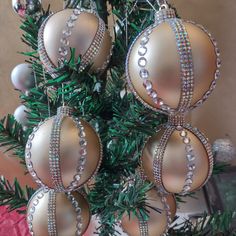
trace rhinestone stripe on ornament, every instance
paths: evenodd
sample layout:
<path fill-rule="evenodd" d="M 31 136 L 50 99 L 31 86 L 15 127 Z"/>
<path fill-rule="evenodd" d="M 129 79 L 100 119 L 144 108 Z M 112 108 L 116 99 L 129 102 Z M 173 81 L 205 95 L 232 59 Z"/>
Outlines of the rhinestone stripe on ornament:
<path fill-rule="evenodd" d="M 80 154 L 79 152 L 80 157 L 78 163 L 77 169 L 77 173 L 75 174 L 74 179 L 70 185 L 68 189 L 69 189 L 69 191 L 74 189 L 77 187 L 82 175 L 85 168 L 86 161 L 87 155 L 87 143 L 85 131 L 84 127 L 81 122 L 78 118 L 73 118 L 73 120 L 75 123 L 79 131 L 79 135 L 78 133 L 80 140 L 79 144 L 80 146 Z"/>
<path fill-rule="evenodd" d="M 152 99 L 155 104 L 159 107 L 164 110 L 169 110 L 170 108 L 164 104 L 162 99 L 158 98 L 158 96 L 157 92 L 153 89 L 153 85 L 151 81 L 149 79 L 149 72 L 146 68 L 148 62 L 145 56 L 146 56 L 147 52 L 148 52 L 147 45 L 149 41 L 149 37 L 151 34 L 153 29 L 153 25 L 152 27 L 150 27 L 146 30 L 144 32 L 140 42 L 140 46 L 138 50 L 138 57 L 139 55 L 138 63 L 139 69 L 140 67 L 139 75 L 143 82 L 143 86 L 144 86 L 148 94 Z"/>
<path fill-rule="evenodd" d="M 186 23 L 190 23 L 195 25 L 197 26 L 208 35 L 214 46 L 216 55 L 216 64 L 217 68 L 215 72 L 215 78 L 212 82 L 210 86 L 208 91 L 204 94 L 203 98 L 201 99 L 192 106 L 190 107 L 190 111 L 191 110 L 203 104 L 208 98 L 213 91 L 215 89 L 217 80 L 220 78 L 221 58 L 220 60 L 220 50 L 219 50 L 217 42 L 212 35 L 208 31 L 205 27 L 192 21 L 186 21 Z"/>
<path fill-rule="evenodd" d="M 48 208 L 48 230 L 49 236 L 57 236 L 57 232 L 56 219 L 56 193 L 52 190 L 49 191 Z"/>
<path fill-rule="evenodd" d="M 33 194 L 31 198 L 32 200 L 36 195 L 37 197 L 32 204 L 31 208 L 30 209 L 28 204 L 28 208 L 27 206 L 28 209 L 28 213 L 27 222 L 30 234 L 33 236 L 35 235 L 33 229 L 33 215 L 37 206 L 38 205 L 40 200 L 44 197 L 45 193 L 49 192 L 47 191 L 49 190 L 45 188 L 44 187 L 43 192 L 39 193 L 38 192 L 42 190 L 40 189 Z M 29 202 L 31 202 L 30 200 Z"/>
<path fill-rule="evenodd" d="M 29 137 L 26 145 L 25 154 L 25 159 L 27 168 L 29 172 L 33 178 L 36 183 L 41 187 L 43 187 L 47 188 L 43 183 L 39 177 L 38 177 L 36 172 L 34 170 L 33 164 L 31 160 L 31 154 L 32 140 L 34 139 L 36 131 L 47 121 L 50 119 L 47 119 L 42 122 L 39 123 L 38 126 L 33 128 L 33 132 L 32 133 Z"/>
<path fill-rule="evenodd" d="M 167 20 L 173 31 L 175 33 L 177 48 L 179 55 L 180 59 L 181 75 L 181 94 L 179 104 L 177 110 L 181 112 L 184 112 L 190 107 L 193 94 L 194 86 L 194 75 L 193 62 L 191 45 L 189 39 L 188 34 L 185 27 L 184 26 L 182 20 L 175 18 L 176 19 Z"/>
<path fill-rule="evenodd" d="M 166 211 L 167 221 L 167 225 L 164 235 L 167 234 L 169 229 L 170 229 L 172 222 L 172 217 L 171 217 L 172 215 L 169 204 L 168 205 L 167 199 L 167 195 L 164 193 L 159 192 L 159 193 L 161 196 L 161 201 L 164 206 L 164 210 Z"/>
<path fill-rule="evenodd" d="M 105 29 L 105 24 L 101 18 L 99 18 L 99 24 L 98 29 L 92 43 L 87 51 L 84 55 L 81 60 L 81 64 L 79 70 L 81 72 L 84 70 L 95 57 L 99 52 L 101 47 L 102 42 L 104 37 L 106 28 Z"/>
<path fill-rule="evenodd" d="M 83 223 L 82 214 L 81 207 L 80 209 L 79 204 L 78 202 L 70 192 L 69 192 L 65 194 L 68 196 L 66 197 L 70 200 L 68 201 L 71 201 L 72 205 L 75 209 L 77 216 L 76 234 L 76 236 L 81 236 L 82 234 L 82 228 L 83 224 L 81 223 Z"/>
<path fill-rule="evenodd" d="M 205 181 L 202 185 L 201 187 L 205 185 L 207 183 L 211 176 L 213 171 L 214 164 L 214 160 L 212 150 L 212 148 L 208 140 L 205 136 L 199 129 L 195 128 L 194 128 L 189 124 L 187 124 L 183 127 L 185 128 L 196 135 L 203 144 L 205 148 L 208 155 L 209 161 L 209 170 L 208 175 Z"/>
<path fill-rule="evenodd" d="M 173 115 L 175 116 L 170 115 L 168 118 L 168 126 L 172 126 L 178 130 L 179 132 L 179 134 L 182 139 L 182 141 L 185 146 L 186 155 L 187 165 L 188 170 L 184 185 L 182 193 L 184 195 L 188 193 L 191 189 L 192 183 L 193 185 L 193 180 L 194 172 L 196 168 L 196 165 L 194 164 L 195 156 L 194 151 L 191 145 L 191 141 L 189 137 L 188 136 L 188 132 L 184 130 L 183 126 L 184 126 L 185 123 L 183 114 L 178 114 L 180 115 Z"/>
<path fill-rule="evenodd" d="M 58 192 L 65 191 L 65 187 L 64 187 L 61 175 L 60 158 L 60 136 L 61 126 L 65 116 L 64 114 L 58 114 L 58 115 L 54 117 L 52 126 L 51 133 L 49 149 L 49 164 L 51 177 L 53 181 L 53 188 Z"/>
<path fill-rule="evenodd" d="M 59 75 L 56 71 L 56 69 L 53 63 L 50 59 L 46 51 L 44 43 L 44 29 L 46 25 L 47 22 L 52 15 L 51 15 L 47 17 L 42 24 L 39 30 L 38 37 L 38 49 L 40 60 L 44 62 L 45 69 L 49 72 L 52 77 L 55 78 Z"/>
<path fill-rule="evenodd" d="M 184 185 L 182 193 L 184 195 L 188 193 L 191 189 L 192 183 L 193 185 L 193 180 L 194 172 L 196 168 L 196 166 L 194 162 L 196 158 L 195 154 L 194 153 L 193 147 L 192 147 L 190 138 L 188 136 L 188 132 L 185 130 L 180 126 L 178 126 L 177 129 L 179 132 L 179 134 L 182 139 L 183 143 L 185 146 L 186 155 L 187 163 L 188 170 Z"/>
<path fill-rule="evenodd" d="M 149 236 L 148 229 L 148 225 L 147 221 L 139 221 L 139 226 L 140 236 Z"/>
<path fill-rule="evenodd" d="M 170 8 L 166 9 L 162 9 L 157 12 L 156 11 L 155 17 L 155 21 L 157 25 L 158 25 L 164 21 L 171 18 L 175 18 L 176 16 L 174 9 Z"/>
<path fill-rule="evenodd" d="M 164 153 L 169 139 L 175 129 L 174 127 L 167 127 L 167 128 L 162 136 L 158 145 L 156 146 L 154 155 L 153 166 L 153 172 L 155 181 L 158 186 L 163 193 L 166 193 L 166 191 L 164 188 L 162 181 L 162 167 L 161 169 L 163 163 Z"/>

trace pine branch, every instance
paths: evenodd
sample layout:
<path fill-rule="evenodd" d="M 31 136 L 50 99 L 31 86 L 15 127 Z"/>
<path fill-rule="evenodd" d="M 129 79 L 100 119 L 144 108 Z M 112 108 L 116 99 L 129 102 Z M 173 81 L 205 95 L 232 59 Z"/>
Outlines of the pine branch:
<path fill-rule="evenodd" d="M 236 234 L 236 230 L 232 228 L 232 223 L 236 218 L 236 212 L 224 211 L 226 212 L 217 213 L 210 215 L 205 214 L 203 217 L 197 218 L 195 223 L 194 223 L 190 220 L 186 220 L 185 222 L 180 224 L 176 223 L 174 225 L 171 230 L 170 228 L 169 234 L 173 236 L 183 236 L 181 235 L 190 236 L 216 236 L 220 235 L 225 236 L 235 236 Z"/>
<path fill-rule="evenodd" d="M 25 145 L 27 141 L 28 133 L 29 132 L 24 132 L 21 125 L 17 123 L 12 115 L 8 115 L 7 117 L 3 118 L 0 122 L 0 147 L 2 147 L 6 148 L 5 152 L 13 151 L 13 155 L 14 155 L 20 158 L 22 164 L 26 163 L 25 162 L 24 158 L 25 154 Z"/>
<path fill-rule="evenodd" d="M 8 206 L 8 210 L 11 211 L 24 207 L 26 207 L 29 200 L 32 195 L 33 195 L 34 191 L 33 189 L 26 186 L 26 190 L 24 191 L 20 186 L 17 180 L 15 179 L 14 183 L 12 186 L 6 179 L 2 178 L 0 180 L 0 206 Z M 23 213 L 25 212 L 21 212 L 19 213 Z"/>

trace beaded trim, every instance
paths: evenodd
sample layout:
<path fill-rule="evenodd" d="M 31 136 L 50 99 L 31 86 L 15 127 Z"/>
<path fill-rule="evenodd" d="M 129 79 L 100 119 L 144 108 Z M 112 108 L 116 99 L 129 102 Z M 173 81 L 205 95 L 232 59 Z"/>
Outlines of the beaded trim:
<path fill-rule="evenodd" d="M 81 64 L 79 70 L 81 72 L 87 67 L 99 52 L 104 38 L 106 27 L 105 29 L 105 24 L 101 18 L 99 18 L 99 24 L 98 29 L 92 43 L 86 52 L 83 56 L 81 60 Z"/>
<path fill-rule="evenodd" d="M 215 39 L 209 31 L 203 26 L 192 21 L 186 21 L 186 23 L 189 23 L 194 25 L 198 27 L 207 34 L 211 41 L 214 46 L 216 55 L 216 64 L 217 68 L 215 72 L 215 78 L 212 82 L 210 86 L 208 91 L 204 94 L 202 98 L 189 108 L 189 110 L 191 110 L 197 107 L 198 107 L 204 103 L 208 98 L 211 94 L 215 88 L 216 86 L 216 82 L 219 80 L 220 76 L 221 61 L 220 56 L 220 51 L 218 47 L 217 41 Z"/>
<path fill-rule="evenodd" d="M 167 192 L 164 188 L 164 186 L 162 180 L 162 169 L 164 154 L 168 141 L 175 129 L 175 127 L 170 127 L 165 130 L 163 135 L 162 136 L 158 145 L 156 146 L 154 154 L 153 167 L 153 173 L 155 181 L 158 186 L 162 192 L 167 193 Z"/>
<path fill-rule="evenodd" d="M 194 162 L 196 158 L 193 148 L 191 144 L 191 140 L 188 136 L 188 133 L 183 127 L 179 126 L 176 128 L 179 132 L 179 134 L 182 139 L 182 141 L 185 146 L 186 156 L 187 162 L 188 172 L 186 176 L 185 182 L 181 194 L 186 195 L 191 189 L 192 183 L 193 185 L 193 180 L 194 172 L 196 168 L 196 166 Z"/>
<path fill-rule="evenodd" d="M 74 176 L 73 180 L 70 185 L 68 189 L 70 191 L 74 189 L 78 188 L 81 177 L 85 168 L 86 161 L 87 157 L 87 143 L 85 131 L 84 127 L 81 122 L 78 118 L 73 118 L 73 120 L 75 123 L 79 131 L 79 135 L 80 139 L 79 143 L 80 147 L 80 154 L 79 152 L 80 157 L 78 161 L 77 172 Z"/>
<path fill-rule="evenodd" d="M 160 192 L 159 192 L 161 199 L 162 204 L 164 205 L 164 209 L 166 213 L 167 220 L 167 224 L 166 231 L 165 229 L 164 235 L 167 234 L 169 229 L 170 229 L 172 222 L 172 215 L 170 207 L 167 201 L 167 194 Z"/>
<path fill-rule="evenodd" d="M 167 124 L 171 126 L 177 127 L 180 126 L 180 127 L 184 125 L 185 123 L 185 121 L 184 114 L 180 113 L 180 114 L 173 115 L 169 115 L 168 118 L 168 122 Z"/>
<path fill-rule="evenodd" d="M 45 120 L 44 121 L 39 123 L 38 126 L 33 128 L 33 132 L 32 133 L 29 137 L 26 145 L 25 152 L 25 159 L 27 168 L 29 172 L 33 178 L 36 183 L 41 187 L 43 187 L 47 188 L 40 178 L 38 177 L 36 172 L 34 170 L 33 164 L 31 159 L 32 155 L 31 153 L 32 143 L 33 138 L 34 140 L 35 134 L 38 130 L 45 122 L 49 120 L 49 118 Z"/>
<path fill-rule="evenodd" d="M 62 123 L 65 117 L 65 115 L 61 114 L 59 114 L 53 118 L 53 122 L 51 130 L 50 144 L 49 149 L 49 164 L 51 177 L 53 181 L 53 188 L 58 192 L 65 191 L 65 187 L 64 187 L 61 174 L 60 159 L 60 134 Z"/>
<path fill-rule="evenodd" d="M 71 200 L 72 205 L 75 209 L 77 216 L 76 234 L 74 235 L 78 236 L 81 236 L 82 234 L 83 222 L 82 215 L 82 211 L 80 207 L 79 208 L 79 204 L 78 202 L 70 192 L 66 193 L 67 197 L 69 200 L 70 202 Z"/>
<path fill-rule="evenodd" d="M 44 196 L 48 191 L 48 189 L 42 188 L 44 189 L 40 188 L 42 189 L 37 190 L 32 196 L 28 203 L 27 210 L 28 208 L 27 213 L 27 222 L 30 234 L 33 236 L 35 235 L 33 229 L 33 219 L 35 211 L 36 208 L 39 203 L 39 202 Z M 29 206 L 31 202 L 34 199 L 32 198 L 36 198 L 33 202 L 31 208 L 29 208 Z"/>
<path fill-rule="evenodd" d="M 211 176 L 213 171 L 214 163 L 214 159 L 212 151 L 212 148 L 208 140 L 204 134 L 197 128 L 193 128 L 190 124 L 187 124 L 183 127 L 186 129 L 195 134 L 198 138 L 203 144 L 208 155 L 209 161 L 209 170 L 208 175 L 205 181 L 202 185 L 201 187 L 202 187 L 207 183 Z"/>
<path fill-rule="evenodd" d="M 190 107 L 192 99 L 194 87 L 194 73 L 193 64 L 192 51 L 190 42 L 187 31 L 183 24 L 182 20 L 175 18 L 176 19 L 167 20 L 172 29 L 175 34 L 178 53 L 179 53 L 180 61 L 180 77 L 182 86 L 181 87 L 181 94 L 179 104 L 177 110 L 181 112 L 184 112 Z"/>
<path fill-rule="evenodd" d="M 177 112 L 185 111 L 185 112 L 193 109 L 201 105 L 209 96 L 212 92 L 216 86 L 216 82 L 220 76 L 220 70 L 221 63 L 219 50 L 217 46 L 217 43 L 210 33 L 202 26 L 191 21 L 183 21 L 175 18 L 171 18 L 175 15 L 169 12 L 168 14 L 165 13 L 166 9 L 159 11 L 156 15 L 156 22 L 140 33 L 131 44 L 126 60 L 126 75 L 127 81 L 131 91 L 135 96 L 144 106 L 157 112 L 161 112 L 167 114 L 173 114 Z M 139 56 L 140 77 L 145 81 L 144 85 L 148 93 L 156 104 L 159 106 L 154 107 L 143 100 L 135 90 L 130 77 L 129 72 L 129 62 L 132 49 L 135 44 L 144 33 L 144 38 L 148 38 L 148 42 L 152 30 L 164 21 L 169 22 L 170 25 L 172 21 L 179 23 L 179 22 L 184 23 L 184 22 L 193 24 L 197 26 L 205 32 L 210 38 L 215 48 L 215 52 L 217 57 L 217 68 L 215 74 L 215 78 L 212 83 L 209 89 L 199 101 L 195 104 L 191 106 L 190 96 L 192 99 L 194 85 L 193 84 L 194 81 L 193 68 L 191 49 L 188 44 L 189 42 L 187 35 L 187 31 L 183 32 L 183 34 L 176 36 L 180 39 L 181 37 L 187 44 L 182 46 L 180 42 L 180 48 L 186 49 L 188 51 L 181 51 L 179 53 L 184 63 L 181 65 L 188 65 L 187 61 L 185 62 L 186 59 L 190 61 L 190 66 L 187 71 L 183 66 L 182 77 L 188 78 L 182 82 L 181 94 L 183 91 L 186 98 L 181 97 L 182 101 L 181 103 L 185 108 L 180 110 L 180 105 L 177 110 L 171 108 L 165 104 L 163 102 L 158 96 L 158 95 L 152 88 L 152 83 L 148 80 L 149 76 L 149 71 L 144 67 L 148 64 L 145 56 L 147 52 L 147 47 L 143 48 L 141 44 L 139 51 Z M 191 80 L 189 84 L 188 82 L 189 78 L 189 76 Z M 187 89 L 186 85 L 190 87 Z M 159 101 L 159 104 L 156 102 Z M 178 31 L 179 33 L 179 27 Z"/>
<path fill-rule="evenodd" d="M 76 21 L 81 13 L 85 12 L 93 14 L 97 16 L 99 20 L 98 28 L 95 36 L 92 43 L 87 51 L 83 56 L 81 60 L 81 64 L 79 68 L 79 72 L 81 72 L 90 64 L 93 59 L 98 53 L 101 47 L 102 42 L 104 38 L 106 28 L 104 22 L 98 15 L 94 10 L 90 9 L 89 10 L 77 7 L 79 8 L 74 9 L 72 14 L 69 19 L 66 23 L 66 28 L 62 32 L 62 37 L 60 40 L 61 45 L 58 50 L 60 57 L 58 61 L 59 65 L 64 64 L 65 58 L 69 52 L 69 42 L 68 38 L 72 35 L 72 30 L 74 26 Z M 48 55 L 44 43 L 44 29 L 47 22 L 52 15 L 50 15 L 43 23 L 39 30 L 38 41 L 38 49 L 41 61 L 42 61 L 46 69 L 54 79 L 60 75 L 57 71 L 56 65 L 53 64 Z M 109 62 L 111 55 L 111 51 L 109 56 L 108 55 L 107 59 L 99 70 L 105 69 Z"/>
<path fill-rule="evenodd" d="M 155 21 L 158 25 L 159 24 L 168 19 L 175 18 L 176 16 L 174 9 L 170 8 L 166 9 L 162 9 L 156 12 L 155 17 Z"/>
<path fill-rule="evenodd" d="M 57 232 L 56 219 L 56 193 L 52 190 L 49 191 L 48 209 L 48 230 L 49 236 L 57 236 Z"/>
<path fill-rule="evenodd" d="M 38 37 L 38 51 L 41 62 L 42 61 L 45 68 L 50 74 L 54 79 L 60 75 L 56 72 L 56 69 L 53 63 L 50 59 L 47 53 L 44 43 L 44 29 L 49 19 L 52 15 L 49 15 L 44 21 L 41 26 L 39 30 Z"/>
<path fill-rule="evenodd" d="M 147 221 L 139 221 L 139 226 L 140 236 L 149 236 L 148 229 L 148 225 Z"/>

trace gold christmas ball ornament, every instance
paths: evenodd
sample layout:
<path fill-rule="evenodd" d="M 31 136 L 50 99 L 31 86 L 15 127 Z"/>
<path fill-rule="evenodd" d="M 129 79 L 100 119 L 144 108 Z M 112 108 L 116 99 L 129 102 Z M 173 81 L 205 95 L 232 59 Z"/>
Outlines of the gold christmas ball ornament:
<path fill-rule="evenodd" d="M 124 232 L 131 236 L 149 235 L 150 236 L 160 236 L 167 232 L 175 216 L 176 212 L 176 203 L 175 199 L 173 195 L 167 195 L 159 194 L 156 189 L 152 189 L 151 191 L 147 192 L 147 198 L 146 207 L 149 212 L 149 221 L 140 221 L 137 216 L 131 213 L 130 216 L 128 214 L 124 215 L 121 221 L 121 226 Z"/>
<path fill-rule="evenodd" d="M 56 68 L 62 64 L 66 60 L 68 62 L 71 56 L 70 48 L 74 48 L 76 59 L 77 59 L 81 56 L 81 63 L 79 67 L 79 71 L 83 71 L 87 66 L 91 65 L 91 72 L 97 73 L 104 70 L 109 62 L 111 54 L 112 42 L 111 38 L 103 20 L 98 15 L 95 11 L 77 8 L 75 9 L 65 9 L 49 16 L 44 22 L 40 28 L 38 45 L 40 58 L 46 69 L 53 77 L 57 77 L 58 75 Z"/>
<path fill-rule="evenodd" d="M 128 83 L 132 91 L 139 100 L 147 107 L 156 111 L 160 111 L 169 114 L 181 113 L 186 112 L 196 107 L 205 101 L 215 87 L 216 81 L 219 77 L 220 73 L 219 69 L 220 67 L 219 51 L 216 42 L 208 32 L 203 27 L 192 22 L 184 21 L 180 19 L 176 18 L 174 10 L 166 7 L 157 12 L 155 23 L 140 33 L 131 46 L 127 57 L 126 66 L 126 71 Z"/>
<path fill-rule="evenodd" d="M 34 194 L 29 202 L 27 212 L 27 221 L 29 229 L 31 235 L 39 236 L 60 235 L 72 236 L 77 235 L 82 235 L 87 230 L 91 217 L 90 212 L 89 205 L 86 199 L 81 194 L 77 192 L 67 193 L 56 193 L 55 191 L 41 188 Z"/>
<path fill-rule="evenodd" d="M 174 126 L 168 124 L 164 127 L 148 140 L 144 147 L 141 159 L 141 162 L 144 174 L 148 180 L 155 183 L 163 192 L 185 194 L 197 190 L 205 184 L 211 176 L 213 168 L 213 157 L 210 144 L 205 136 L 197 129 L 188 124 L 184 124 L 183 126 Z"/>
<path fill-rule="evenodd" d="M 71 109 L 68 107 L 59 107 L 57 115 L 44 121 L 37 126 L 29 137 L 26 147 L 26 154 L 25 158 L 27 167 L 30 173 L 38 185 L 53 189 L 59 192 L 63 191 L 68 192 L 79 188 L 91 179 L 95 174 L 100 166 L 102 158 L 102 147 L 100 139 L 98 135 L 90 124 L 81 119 L 78 119 L 71 116 Z"/>

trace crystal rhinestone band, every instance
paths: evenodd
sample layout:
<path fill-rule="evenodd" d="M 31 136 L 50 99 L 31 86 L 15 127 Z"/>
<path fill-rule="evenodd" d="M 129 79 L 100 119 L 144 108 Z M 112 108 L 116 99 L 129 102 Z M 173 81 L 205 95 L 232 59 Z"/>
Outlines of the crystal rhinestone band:
<path fill-rule="evenodd" d="M 31 155 L 32 141 L 34 139 L 36 131 L 49 119 L 47 119 L 44 121 L 39 123 L 38 126 L 34 127 L 33 130 L 32 134 L 29 137 L 26 145 L 25 154 L 26 165 L 29 172 L 37 184 L 41 187 L 46 187 L 41 180 L 37 175 L 37 174 L 34 170 L 33 164 L 31 159 Z"/>
<path fill-rule="evenodd" d="M 208 91 L 204 94 L 203 98 L 198 101 L 193 105 L 190 108 L 190 110 L 195 108 L 203 104 L 207 99 L 215 88 L 216 87 L 216 83 L 217 81 L 220 77 L 221 60 L 220 57 L 220 51 L 218 47 L 217 42 L 209 32 L 203 26 L 192 21 L 186 21 L 186 22 L 197 26 L 198 27 L 209 36 L 211 40 L 213 45 L 214 45 L 215 51 L 217 58 L 216 60 L 217 68 L 215 72 L 215 78 L 211 84 Z"/>
<path fill-rule="evenodd" d="M 85 129 L 81 121 L 77 118 L 73 118 L 73 120 L 77 127 L 79 131 L 78 135 L 80 140 L 79 142 L 80 150 L 79 155 L 80 157 L 78 162 L 77 171 L 72 182 L 68 188 L 69 191 L 71 191 L 78 187 L 79 185 L 80 180 L 85 168 L 87 156 L 87 143 Z"/>
<path fill-rule="evenodd" d="M 65 117 L 66 116 L 62 114 L 58 114 L 53 118 L 53 122 L 51 132 L 50 142 L 49 149 L 49 164 L 51 177 L 53 181 L 53 185 L 55 190 L 59 192 L 64 191 L 65 191 L 61 175 L 60 158 L 60 135 L 61 127 L 63 120 Z"/>
<path fill-rule="evenodd" d="M 57 114 L 63 114 L 69 116 L 71 116 L 73 111 L 73 109 L 71 107 L 67 106 L 61 106 L 57 108 Z"/>
<path fill-rule="evenodd" d="M 193 183 L 193 180 L 194 172 L 196 168 L 196 166 L 194 162 L 196 158 L 194 151 L 194 150 L 191 144 L 191 140 L 188 136 L 188 131 L 186 130 L 182 127 L 178 126 L 177 129 L 185 147 L 187 164 L 188 172 L 185 181 L 182 193 L 180 193 L 184 195 L 187 194 L 191 189 L 191 187 Z"/>
<path fill-rule="evenodd" d="M 92 43 L 85 54 L 83 56 L 81 60 L 81 64 L 79 70 L 80 72 L 84 70 L 91 62 L 99 52 L 102 43 L 104 38 L 106 27 L 105 29 L 105 24 L 101 18 L 99 18 L 99 22 L 98 29 Z"/>
<path fill-rule="evenodd" d="M 147 221 L 139 221 L 139 224 L 140 236 L 149 236 L 148 229 L 148 225 Z"/>
<path fill-rule="evenodd" d="M 171 212 L 170 207 L 167 201 L 167 194 L 164 193 L 159 191 L 159 193 L 161 197 L 161 201 L 164 206 L 164 209 L 166 213 L 167 221 L 167 225 L 165 234 L 167 234 L 170 227 L 171 227 L 172 221 L 172 216 Z"/>
<path fill-rule="evenodd" d="M 169 139 L 175 129 L 174 127 L 169 127 L 168 129 L 167 127 L 161 138 L 159 143 L 155 149 L 153 165 L 153 172 L 155 181 L 159 187 L 160 187 L 163 192 L 167 192 L 166 191 L 164 188 L 162 181 L 162 167 L 164 155 L 165 150 Z"/>
<path fill-rule="evenodd" d="M 83 221 L 82 216 L 82 212 L 80 206 L 79 208 L 79 204 L 73 195 L 69 192 L 67 193 L 66 194 L 68 199 L 72 204 L 75 209 L 77 216 L 76 234 L 74 235 L 79 236 L 83 235 L 82 234 Z"/>
<path fill-rule="evenodd" d="M 182 127 L 184 125 L 185 121 L 184 114 L 178 114 L 174 115 L 169 115 L 168 118 L 168 125 L 177 127 L 178 126 Z"/>
<path fill-rule="evenodd" d="M 55 78 L 59 75 L 56 71 L 56 69 L 53 63 L 50 59 L 46 51 L 46 49 L 44 43 L 44 29 L 49 19 L 52 15 L 51 15 L 46 19 L 45 19 L 39 30 L 38 37 L 38 48 L 39 56 L 41 61 L 44 62 L 45 69 L 49 72 L 52 77 Z"/>
<path fill-rule="evenodd" d="M 35 210 L 38 205 L 40 200 L 44 197 L 45 193 L 49 192 L 47 191 L 49 190 L 44 188 L 44 191 L 40 193 L 39 192 L 43 189 L 40 189 L 33 194 L 31 198 L 32 199 L 36 196 L 37 196 L 33 203 L 32 203 L 31 207 L 27 206 L 28 212 L 27 222 L 29 229 L 30 234 L 33 236 L 35 235 L 33 229 L 33 218 Z M 28 201 L 31 202 L 31 201 L 32 200 Z"/>
<path fill-rule="evenodd" d="M 163 9 L 159 11 L 156 12 L 155 17 L 155 21 L 158 25 L 159 24 L 166 20 L 171 18 L 175 18 L 176 16 L 174 9 L 170 8 L 168 9 Z"/>
<path fill-rule="evenodd" d="M 49 236 L 57 236 L 56 218 L 56 193 L 52 190 L 49 191 L 48 208 L 48 230 Z"/>
<path fill-rule="evenodd" d="M 183 112 L 184 112 L 190 108 L 191 104 L 194 87 L 194 73 L 193 64 L 192 51 L 190 41 L 188 35 L 188 34 L 182 21 L 182 20 L 176 18 L 171 20 L 167 20 L 167 21 L 171 27 L 175 34 L 177 46 L 178 51 L 180 59 L 181 75 L 180 74 L 182 84 L 181 89 L 181 93 L 180 100 L 178 108 L 178 111 Z"/>
<path fill-rule="evenodd" d="M 196 135 L 203 144 L 208 155 L 209 161 L 209 170 L 208 175 L 205 181 L 201 187 L 205 185 L 207 183 L 211 176 L 213 171 L 214 164 L 214 160 L 212 150 L 212 148 L 208 140 L 202 132 L 198 129 L 197 128 L 193 128 L 190 124 L 187 124 L 183 127 L 185 128 Z"/>

